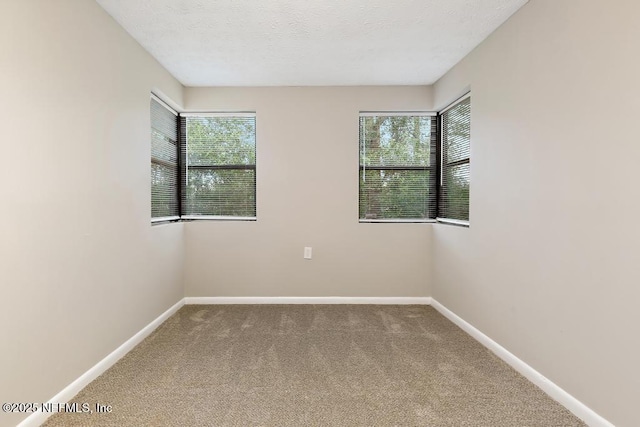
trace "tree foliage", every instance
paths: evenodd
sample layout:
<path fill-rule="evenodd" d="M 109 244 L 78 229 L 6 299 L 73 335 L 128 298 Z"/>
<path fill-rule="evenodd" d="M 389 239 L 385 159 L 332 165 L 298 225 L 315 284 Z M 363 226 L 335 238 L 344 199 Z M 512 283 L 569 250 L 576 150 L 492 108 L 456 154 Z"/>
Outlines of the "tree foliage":
<path fill-rule="evenodd" d="M 178 186 L 178 168 L 177 163 L 178 159 L 177 144 L 177 117 L 154 99 L 150 100 L 151 115 L 151 218 L 175 216 L 179 215 L 177 190 Z"/>
<path fill-rule="evenodd" d="M 448 218 L 463 220 L 469 220 L 470 169 L 470 99 L 468 98 L 446 112 L 443 121 L 443 144 L 444 164 L 443 183 L 440 202 L 442 214 Z"/>
<path fill-rule="evenodd" d="M 177 208 L 177 195 L 176 191 L 178 183 L 177 165 L 173 167 L 163 164 L 151 161 L 151 178 L 152 218 L 165 217 L 178 215 Z"/>
<path fill-rule="evenodd" d="M 429 209 L 428 205 L 430 186 L 430 172 L 427 168 L 431 165 L 432 158 L 431 147 L 431 117 L 425 116 L 363 116 L 360 120 L 360 219 L 414 219 L 427 218 Z"/>
<path fill-rule="evenodd" d="M 255 216 L 256 211 L 255 164 L 256 160 L 255 129 L 255 119 L 247 117 L 190 117 L 186 118 L 186 158 L 187 164 L 184 212 L 189 215 Z"/>
<path fill-rule="evenodd" d="M 423 219 L 435 216 L 435 188 L 436 184 L 434 118 L 427 116 L 405 116 L 380 115 L 360 117 L 360 183 L 359 214 L 362 219 Z M 184 125 L 186 142 L 183 154 L 186 166 L 182 191 L 182 214 L 251 217 L 256 216 L 256 146 L 254 117 L 186 116 Z M 438 215 L 459 219 L 469 219 L 469 179 L 470 103 L 464 101 L 452 108 L 443 123 L 443 180 Z M 174 192 L 178 185 L 178 174 L 175 155 L 175 141 L 168 140 L 156 129 L 152 129 L 152 190 L 152 217 L 170 216 L 175 214 L 177 203 Z"/>

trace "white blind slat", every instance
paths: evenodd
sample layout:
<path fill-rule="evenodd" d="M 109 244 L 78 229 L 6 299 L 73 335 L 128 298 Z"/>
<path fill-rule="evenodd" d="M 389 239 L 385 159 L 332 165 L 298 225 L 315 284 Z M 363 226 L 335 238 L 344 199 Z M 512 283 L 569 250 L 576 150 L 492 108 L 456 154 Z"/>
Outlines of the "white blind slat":
<path fill-rule="evenodd" d="M 435 183 L 433 171 L 435 171 L 435 118 L 429 115 L 393 115 L 380 113 L 378 116 L 367 113 L 360 116 L 360 167 L 359 216 L 361 220 L 404 219 L 422 219 L 435 218 Z"/>
<path fill-rule="evenodd" d="M 439 217 L 464 221 L 469 221 L 470 168 L 470 143 L 471 97 L 466 97 L 449 108 L 442 115 L 442 165 L 442 171 L 439 207 Z"/>
<path fill-rule="evenodd" d="M 152 97 L 150 102 L 151 120 L 151 218 L 157 218 L 174 217 L 179 215 L 178 190 L 179 181 L 177 136 L 178 130 L 177 114 L 169 109 Z"/>
<path fill-rule="evenodd" d="M 256 217 L 256 116 L 247 114 L 239 116 L 217 115 L 189 115 L 182 118 L 182 125 L 184 142 L 182 155 L 185 160 L 183 199 L 183 216 Z"/>

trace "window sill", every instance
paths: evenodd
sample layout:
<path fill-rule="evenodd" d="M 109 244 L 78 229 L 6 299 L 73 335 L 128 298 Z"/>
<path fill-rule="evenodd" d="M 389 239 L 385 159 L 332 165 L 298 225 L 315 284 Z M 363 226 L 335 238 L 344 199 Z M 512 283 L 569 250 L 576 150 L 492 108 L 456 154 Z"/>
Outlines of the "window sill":
<path fill-rule="evenodd" d="M 443 218 L 436 218 L 436 222 L 440 224 L 452 225 L 467 228 L 471 227 L 469 221 L 460 220 Z"/>
<path fill-rule="evenodd" d="M 187 221 L 211 220 L 218 221 L 257 221 L 257 217 L 246 217 L 224 216 L 195 215 L 194 215 L 185 216 L 179 217 L 177 216 L 173 217 L 151 218 L 151 226 L 164 225 L 174 223 L 179 223 Z"/>
<path fill-rule="evenodd" d="M 207 220 L 228 221 L 257 221 L 257 217 L 249 217 L 227 216 L 203 215 L 188 215 L 180 217 L 183 220 L 189 220 L 187 221 L 196 220 Z"/>
<path fill-rule="evenodd" d="M 359 219 L 359 223 L 434 223 L 437 221 L 433 219 Z"/>
<path fill-rule="evenodd" d="M 161 225 L 172 223 L 181 221 L 179 216 L 170 216 L 168 217 L 162 217 L 152 218 L 151 220 L 151 224 L 152 226 Z"/>

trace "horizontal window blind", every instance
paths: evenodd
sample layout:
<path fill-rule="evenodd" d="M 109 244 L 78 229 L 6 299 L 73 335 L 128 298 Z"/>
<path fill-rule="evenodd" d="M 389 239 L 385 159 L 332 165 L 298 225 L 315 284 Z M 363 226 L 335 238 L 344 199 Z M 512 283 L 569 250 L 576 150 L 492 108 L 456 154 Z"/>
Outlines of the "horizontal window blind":
<path fill-rule="evenodd" d="M 151 114 L 151 215 L 153 219 L 179 216 L 178 189 L 178 119 L 177 114 L 152 97 L 150 108 Z"/>
<path fill-rule="evenodd" d="M 367 113 L 360 116 L 360 152 L 359 219 L 364 220 L 422 219 L 435 218 L 436 208 L 434 171 L 436 164 L 435 148 L 437 143 L 435 118 L 427 115 L 403 115 L 384 114 L 376 115 Z"/>
<path fill-rule="evenodd" d="M 438 216 L 442 218 L 469 221 L 470 170 L 470 141 L 471 100 L 468 96 L 442 113 L 441 118 L 442 148 L 441 181 L 439 211 Z"/>
<path fill-rule="evenodd" d="M 181 179 L 183 184 L 182 199 L 182 216 L 256 217 L 256 124 L 255 115 L 230 116 L 227 114 L 218 116 L 211 114 L 199 116 L 191 114 L 181 118 L 181 129 L 183 166 Z"/>

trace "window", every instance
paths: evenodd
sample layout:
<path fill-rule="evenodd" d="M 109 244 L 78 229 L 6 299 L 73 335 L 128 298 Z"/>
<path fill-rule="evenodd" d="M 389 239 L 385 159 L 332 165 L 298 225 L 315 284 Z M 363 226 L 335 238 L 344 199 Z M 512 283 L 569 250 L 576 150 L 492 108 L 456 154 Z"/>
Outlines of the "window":
<path fill-rule="evenodd" d="M 403 222 L 436 221 L 468 226 L 469 218 L 470 170 L 470 95 L 466 95 L 438 114 L 424 113 L 360 113 L 359 198 L 359 222 Z"/>
<path fill-rule="evenodd" d="M 441 117 L 441 175 L 439 209 L 438 218 L 461 221 L 465 223 L 469 221 L 470 167 L 470 97 L 468 95 L 442 112 Z"/>
<path fill-rule="evenodd" d="M 415 113 L 400 114 L 386 113 L 360 113 L 360 164 L 359 217 L 361 222 L 374 221 L 422 221 L 436 218 L 436 144 L 437 144 L 435 115 Z"/>
<path fill-rule="evenodd" d="M 152 96 L 150 105 L 151 113 L 151 214 L 152 222 L 156 222 L 179 219 L 178 176 L 178 114 L 156 98 Z"/>
<path fill-rule="evenodd" d="M 187 219 L 215 218 L 222 219 L 256 219 L 256 125 L 255 114 L 212 114 L 181 114 L 181 146 L 184 165 L 181 178 L 182 186 L 182 218 Z"/>

